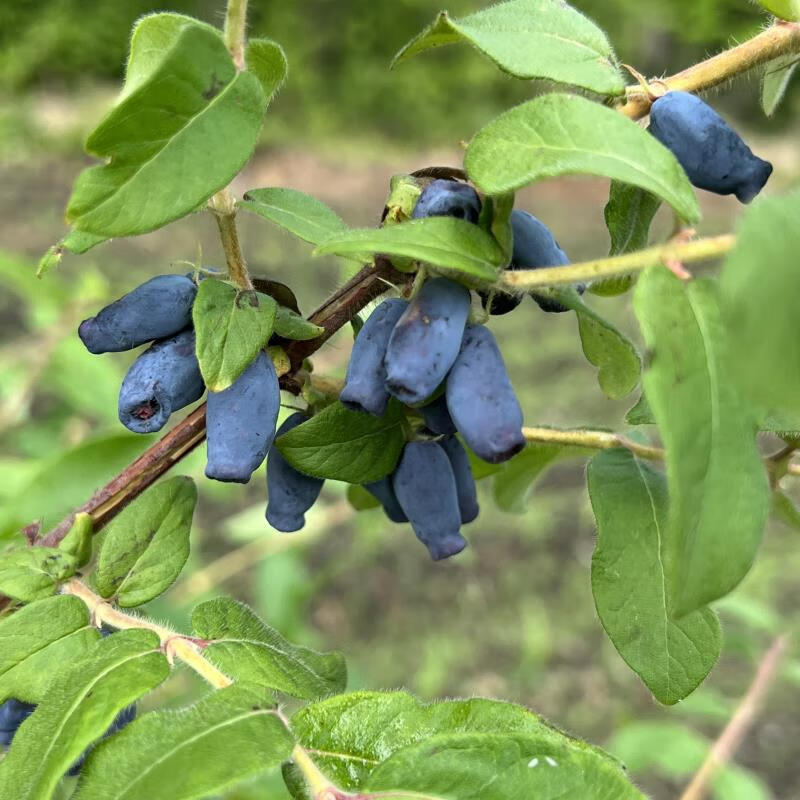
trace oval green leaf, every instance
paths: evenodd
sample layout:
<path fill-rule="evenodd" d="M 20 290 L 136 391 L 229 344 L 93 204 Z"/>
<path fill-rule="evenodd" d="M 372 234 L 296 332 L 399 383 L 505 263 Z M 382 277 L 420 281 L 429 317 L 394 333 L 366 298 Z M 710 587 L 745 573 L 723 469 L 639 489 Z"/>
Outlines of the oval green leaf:
<path fill-rule="evenodd" d="M 800 0 L 758 0 L 759 4 L 768 11 L 781 19 L 789 21 L 800 21 Z"/>
<path fill-rule="evenodd" d="M 476 279 L 480 282 L 492 282 L 496 280 L 499 268 L 504 264 L 505 258 L 502 248 L 494 238 L 476 225 L 464 220 L 446 217 L 422 218 L 374 229 L 353 229 L 330 237 L 315 250 L 315 255 L 328 253 L 348 257 L 366 253 L 409 258 L 428 263 L 438 270 L 452 272 L 467 282 Z"/>
<path fill-rule="evenodd" d="M 392 66 L 432 48 L 461 42 L 470 44 L 493 61 L 502 70 L 522 79 L 543 79 L 581 87 L 605 95 L 618 95 L 624 93 L 625 81 L 616 66 L 613 51 L 605 33 L 584 15 L 560 0 L 512 0 L 494 5 L 463 18 L 452 19 L 446 11 L 441 12 L 433 23 L 410 42 L 395 56 Z"/>
<path fill-rule="evenodd" d="M 685 221 L 693 223 L 701 218 L 698 201 L 686 174 L 670 151 L 634 122 L 616 111 L 576 95 L 549 94 L 525 103 L 502 114 L 478 132 L 467 149 L 465 166 L 471 178 L 480 189 L 489 194 L 498 194 L 519 189 L 537 180 L 568 175 L 583 174 L 603 176 L 637 186 L 654 194 L 672 206 Z"/>
<path fill-rule="evenodd" d="M 142 234 L 160 227 L 195 210 L 232 179 L 251 156 L 260 131 L 266 100 L 260 81 L 252 72 L 237 72 L 219 33 L 203 25 L 184 25 L 168 52 L 155 64 L 148 63 L 135 88 L 124 96 L 87 140 L 87 151 L 107 160 L 107 164 L 89 168 L 79 175 L 67 208 L 67 219 L 79 230 L 106 237 Z"/>
<path fill-rule="evenodd" d="M 676 621 L 670 615 L 667 605 L 666 577 L 662 557 L 669 533 L 667 484 L 664 476 L 622 448 L 597 454 L 588 465 L 588 488 L 598 528 L 597 542 L 592 562 L 592 588 L 598 615 L 609 637 L 625 661 L 640 677 L 659 702 L 671 705 L 687 697 L 703 681 L 719 658 L 721 647 L 721 630 L 716 614 L 708 608 L 698 609 Z"/>

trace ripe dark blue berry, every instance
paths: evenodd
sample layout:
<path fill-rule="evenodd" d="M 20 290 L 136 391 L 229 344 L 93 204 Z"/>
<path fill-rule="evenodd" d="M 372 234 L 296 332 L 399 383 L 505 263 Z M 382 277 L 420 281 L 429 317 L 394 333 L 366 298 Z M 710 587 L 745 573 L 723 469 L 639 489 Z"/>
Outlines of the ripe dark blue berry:
<path fill-rule="evenodd" d="M 195 335 L 193 329 L 187 329 L 175 336 L 155 343 L 138 357 L 130 367 L 124 379 L 120 390 L 118 411 L 120 421 L 130 430 L 137 433 L 148 433 L 160 430 L 166 423 L 171 414 L 199 399 L 205 389 L 195 353 Z"/>
<path fill-rule="evenodd" d="M 466 524 L 475 520 L 479 514 L 479 507 L 476 486 L 468 456 L 460 441 L 454 436 L 445 436 L 438 442 L 447 455 L 451 465 L 456 483 L 458 500 L 461 516 L 461 523 Z"/>
<path fill-rule="evenodd" d="M 263 462 L 275 436 L 275 429 L 280 407 L 280 387 L 272 359 L 262 350 L 253 362 L 230 387 L 220 392 L 208 392 L 206 420 L 207 428 L 207 465 L 204 474 L 209 478 L 225 482 L 247 483 L 253 473 Z"/>
<path fill-rule="evenodd" d="M 406 523 L 408 519 L 397 499 L 392 484 L 391 476 L 387 476 L 375 482 L 364 484 L 364 488 L 372 494 L 381 504 L 386 515 L 392 522 L 399 523 Z"/>
<path fill-rule="evenodd" d="M 419 404 L 432 395 L 446 375 L 457 355 L 470 307 L 470 292 L 461 285 L 445 278 L 437 278 L 427 281 L 396 324 L 390 338 L 385 358 L 387 378 L 386 385 L 389 392 L 407 405 Z"/>
<path fill-rule="evenodd" d="M 21 701 L 14 698 L 10 698 L 0 705 L 0 746 L 5 747 L 9 747 L 17 731 L 20 726 L 34 710 L 36 706 L 33 704 Z"/>
<path fill-rule="evenodd" d="M 412 214 L 413 219 L 437 216 L 448 216 L 462 219 L 477 224 L 481 209 L 481 202 L 475 190 L 467 184 L 452 180 L 436 179 L 423 190 Z"/>
<path fill-rule="evenodd" d="M 447 405 L 456 427 L 472 450 L 482 459 L 490 463 L 498 463 L 508 460 L 526 446 L 522 432 L 523 414 L 509 379 L 501 353 L 491 332 L 485 326 L 469 325 L 465 332 L 460 352 L 448 376 L 446 389 Z"/>
<path fill-rule="evenodd" d="M 461 516 L 455 478 L 446 453 L 435 441 L 414 441 L 406 445 L 392 479 L 395 494 L 416 535 L 426 547 L 434 560 L 440 560 L 455 555 L 466 547 L 466 542 L 460 533 Z"/>
<path fill-rule="evenodd" d="M 266 513 L 266 519 L 273 528 L 283 532 L 293 532 L 301 529 L 305 523 L 305 513 L 313 506 L 321 491 L 324 481 L 301 473 L 289 464 L 274 444 L 270 450 L 267 469 L 268 503 Z M 288 417 L 278 430 L 277 436 L 281 436 L 306 421 L 307 417 L 300 411 Z"/>
<path fill-rule="evenodd" d="M 750 203 L 761 190 L 774 170 L 770 163 L 755 156 L 747 145 L 719 114 L 698 97 L 687 92 L 670 91 L 652 104 L 649 131 L 673 153 L 695 186 L 722 195 L 735 194 L 742 203 Z"/>
<path fill-rule="evenodd" d="M 420 408 L 419 410 L 423 417 L 426 427 L 433 433 L 438 435 L 453 434 L 457 432 L 454 424 L 447 408 L 445 393 L 443 393 L 430 403 Z"/>
<path fill-rule="evenodd" d="M 516 295 L 506 292 L 497 291 L 492 296 L 491 306 L 489 309 L 489 303 L 490 293 L 483 291 L 479 291 L 483 308 L 488 309 L 490 314 L 495 316 L 504 315 L 516 309 L 521 303 L 523 299 L 521 295 Z M 514 269 L 514 265 L 509 265 L 508 269 Z"/>
<path fill-rule="evenodd" d="M 558 244 L 549 229 L 538 219 L 526 211 L 515 209 L 511 215 L 511 221 L 513 237 L 513 250 L 511 263 L 509 269 L 534 269 L 570 265 L 570 260 Z M 544 295 L 531 291 L 530 295 L 544 311 L 554 313 L 564 312 L 570 310 L 557 301 Z M 584 284 L 576 284 L 575 288 L 581 295 L 585 290 Z"/>
<path fill-rule="evenodd" d="M 384 359 L 389 340 L 395 325 L 408 306 L 407 301 L 397 298 L 386 300 L 379 305 L 366 321 L 356 337 L 347 371 L 346 382 L 339 399 L 349 409 L 381 416 L 385 413 L 388 401 L 390 396 L 386 388 L 386 369 L 384 365 Z"/>
<path fill-rule="evenodd" d="M 79 327 L 79 335 L 89 352 L 96 354 L 129 350 L 147 342 L 172 336 L 187 327 L 191 322 L 192 307 L 197 289 L 195 284 L 190 278 L 183 275 L 161 275 L 149 280 L 104 308 L 94 317 L 84 320 Z"/>

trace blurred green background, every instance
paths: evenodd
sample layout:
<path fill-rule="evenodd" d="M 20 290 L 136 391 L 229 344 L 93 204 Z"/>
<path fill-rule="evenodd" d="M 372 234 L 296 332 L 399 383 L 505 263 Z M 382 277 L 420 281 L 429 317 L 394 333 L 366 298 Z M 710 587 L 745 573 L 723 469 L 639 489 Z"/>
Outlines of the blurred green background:
<path fill-rule="evenodd" d="M 377 510 L 355 515 L 341 485 L 328 485 L 302 534 L 281 535 L 266 526 L 263 467 L 245 489 L 205 481 L 202 449 L 180 465 L 201 487 L 191 560 L 182 581 L 148 610 L 185 628 L 193 603 L 224 591 L 246 601 L 292 641 L 347 654 L 351 688 L 407 688 L 425 698 L 482 695 L 522 702 L 574 734 L 605 745 L 622 758 L 652 798 L 675 798 L 734 709 L 772 637 L 798 629 L 800 552 L 797 529 L 772 521 L 759 562 L 740 589 L 718 606 L 726 631 L 721 664 L 697 693 L 673 710 L 659 707 L 607 642 L 594 611 L 588 576 L 594 535 L 581 462 L 566 462 L 544 475 L 522 515 L 502 514 L 493 505 L 490 481 L 481 483 L 483 514 L 466 532 L 472 546 L 452 562 L 433 565 L 407 526 L 391 526 Z M 123 68 L 130 25 L 141 13 L 168 8 L 220 23 L 222 3 L 196 0 L 88 4 L 82 0 L 21 0 L 0 5 L 0 487 L 0 533 L 9 536 L 36 517 L 53 523 L 142 451 L 149 441 L 126 433 L 116 420 L 116 391 L 132 354 L 89 356 L 74 334 L 79 320 L 153 274 L 182 270 L 187 260 L 219 265 L 221 254 L 212 218 L 200 213 L 151 235 L 108 243 L 80 258 L 70 258 L 42 281 L 34 277 L 35 260 L 64 233 L 62 214 L 72 181 L 87 162 L 80 143 L 111 102 Z M 301 4 L 252 0 L 251 30 L 282 42 L 290 61 L 289 81 L 270 109 L 261 147 L 235 186 L 237 192 L 260 186 L 290 186 L 318 195 L 353 225 L 376 224 L 391 175 L 428 165 L 460 163 L 460 143 L 501 110 L 542 90 L 541 86 L 509 79 L 467 48 L 447 48 L 388 71 L 390 57 L 441 9 L 433 0 L 381 3 L 370 0 L 308 0 Z M 529 301 L 514 314 L 493 321 L 529 424 L 622 428 L 624 412 L 637 397 L 614 403 L 603 396 L 581 350 L 573 315 L 544 315 Z M 607 29 L 621 59 L 648 74 L 667 74 L 756 32 L 765 22 L 756 5 L 742 0 L 578 0 L 577 5 Z M 714 787 L 718 799 L 800 798 L 800 657 L 793 647 L 765 709 L 730 769 Z M 605 180 L 548 181 L 519 194 L 518 203 L 547 221 L 573 259 L 602 256 L 609 246 L 602 213 L 608 189 Z M 310 259 L 310 250 L 257 218 L 240 215 L 243 243 L 252 271 L 291 283 L 307 313 L 347 277 L 339 261 Z M 777 194 L 798 182 L 798 92 L 794 87 L 776 118 L 767 123 L 757 106 L 758 79 L 753 75 L 711 96 L 777 169 L 767 191 Z M 728 231 L 741 211 L 735 200 L 702 194 L 704 234 Z M 316 371 L 343 374 L 351 343 L 345 330 L 316 356 Z M 184 703 L 203 688 L 182 672 L 147 704 Z M 628 297 L 590 301 L 638 340 Z M 226 795 L 231 800 L 286 797 L 278 777 Z M 447 6 L 454 15 L 480 8 L 475 0 L 453 0 Z M 666 236 L 672 220 L 659 216 L 653 236 Z"/>

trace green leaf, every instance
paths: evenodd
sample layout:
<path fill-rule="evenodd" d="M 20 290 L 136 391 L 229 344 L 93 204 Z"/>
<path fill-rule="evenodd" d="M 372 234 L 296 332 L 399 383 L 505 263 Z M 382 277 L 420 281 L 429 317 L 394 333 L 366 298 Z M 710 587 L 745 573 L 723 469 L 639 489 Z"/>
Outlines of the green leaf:
<path fill-rule="evenodd" d="M 202 375 L 209 391 L 218 392 L 230 387 L 255 359 L 259 351 L 265 347 L 273 331 L 276 316 L 277 304 L 273 298 L 255 291 L 245 293 L 227 282 L 211 278 L 200 282 L 192 312 L 196 335 L 196 351 Z"/>
<path fill-rule="evenodd" d="M 562 747 L 577 755 L 587 754 L 622 774 L 619 764 L 600 749 L 566 735 L 526 708 L 510 703 L 485 699 L 451 700 L 425 704 L 405 692 L 356 692 L 331 698 L 303 708 L 292 716 L 292 728 L 303 747 L 315 751 L 314 758 L 322 770 L 342 789 L 355 790 L 364 785 L 379 764 L 403 749 L 428 740 L 439 734 L 498 733 L 533 736 L 545 746 Z"/>
<path fill-rule="evenodd" d="M 403 406 L 392 400 L 385 415 L 379 418 L 364 413 L 351 411 L 336 401 L 304 423 L 278 438 L 275 444 L 289 463 L 302 472 L 315 477 L 361 484 L 376 481 L 393 471 L 405 443 Z"/>
<path fill-rule="evenodd" d="M 736 247 L 728 256 L 721 275 L 721 300 L 732 351 L 736 353 L 735 375 L 747 396 L 767 411 L 796 415 L 800 404 L 800 338 L 792 334 L 796 321 L 796 297 L 800 296 L 800 272 L 797 268 L 797 255 L 800 250 L 800 228 L 796 224 L 800 211 L 800 191 L 784 197 L 764 198 L 747 210 L 738 231 Z"/>
<path fill-rule="evenodd" d="M 347 225 L 331 208 L 312 196 L 291 188 L 264 188 L 251 190 L 245 193 L 243 200 L 236 203 L 238 207 L 260 216 L 280 226 L 304 241 L 317 245 L 334 235 L 348 230 Z"/>
<path fill-rule="evenodd" d="M 12 697 L 28 702 L 39 703 L 57 669 L 81 656 L 100 636 L 98 629 L 91 626 L 87 606 L 77 596 L 59 595 L 39 600 L 23 607 L 0 623 L 0 702 Z"/>
<path fill-rule="evenodd" d="M 671 152 L 637 124 L 614 110 L 576 95 L 549 94 L 524 103 L 502 114 L 477 133 L 466 151 L 465 166 L 473 182 L 487 194 L 497 194 L 517 190 L 537 180 L 567 175 L 586 174 L 604 176 L 645 189 L 670 204 L 683 219 L 693 224 L 701 217 L 698 202 L 688 178 Z"/>
<path fill-rule="evenodd" d="M 220 669 L 236 680 L 256 684 L 304 699 L 314 699 L 343 690 L 346 684 L 346 665 L 340 653 L 323 654 L 289 643 L 275 630 L 263 622 L 248 607 L 229 598 L 218 598 L 201 604 L 194 609 L 192 616 L 192 627 L 195 635 L 211 643 L 204 650 L 205 656 Z"/>
<path fill-rule="evenodd" d="M 515 196 L 513 192 L 500 195 L 485 197 L 482 209 L 482 216 L 487 210 L 491 214 L 488 229 L 500 246 L 504 254 L 502 266 L 506 267 L 512 258 L 513 248 L 513 232 L 511 224 L 511 216 L 515 203 Z M 483 225 L 483 218 L 478 222 Z"/>
<path fill-rule="evenodd" d="M 187 15 L 169 12 L 146 15 L 139 19 L 134 26 L 131 36 L 131 41 L 124 86 L 120 100 L 142 86 L 157 70 L 177 40 L 181 32 L 188 27 L 200 28 L 219 37 L 219 31 L 211 26 Z"/>
<path fill-rule="evenodd" d="M 274 333 L 285 339 L 305 341 L 316 338 L 325 332 L 324 328 L 314 324 L 285 306 L 277 306 L 274 324 Z"/>
<path fill-rule="evenodd" d="M 628 395 L 638 384 L 641 372 L 641 359 L 634 345 L 610 323 L 585 304 L 574 289 L 560 291 L 558 297 L 559 301 L 576 312 L 583 351 L 588 361 L 598 368 L 598 382 L 603 392 L 610 398 L 617 399 Z"/>
<path fill-rule="evenodd" d="M 248 71 L 256 75 L 261 84 L 265 96 L 269 102 L 285 82 L 288 71 L 288 64 L 286 56 L 281 46 L 275 41 L 264 38 L 257 38 L 248 40 L 245 57 Z"/>
<path fill-rule="evenodd" d="M 467 281 L 492 282 L 497 279 L 499 268 L 505 260 L 502 248 L 492 236 L 477 226 L 465 220 L 448 217 L 431 217 L 373 229 L 354 229 L 332 236 L 315 250 L 315 254 L 331 253 L 342 256 L 351 256 L 368 253 L 410 258 L 428 263 L 440 270 L 451 272 Z"/>
<path fill-rule="evenodd" d="M 698 609 L 676 621 L 670 615 L 667 605 L 666 576 L 662 559 L 669 533 L 667 484 L 663 475 L 623 448 L 597 454 L 588 465 L 588 488 L 598 528 L 597 544 L 592 562 L 592 587 L 597 611 L 604 628 L 624 660 L 640 677 L 660 702 L 671 705 L 685 698 L 703 681 L 719 658 L 721 647 L 721 630 L 716 614 L 708 608 Z"/>
<path fill-rule="evenodd" d="M 67 534 L 58 545 L 59 549 L 75 557 L 77 567 L 83 567 L 91 560 L 92 552 L 92 543 L 94 528 L 91 516 L 86 513 L 77 513 L 70 529 Z"/>
<path fill-rule="evenodd" d="M 496 474 L 493 484 L 493 494 L 495 502 L 499 509 L 508 513 L 520 514 L 525 512 L 528 498 L 536 482 L 549 467 L 559 461 L 572 457 L 577 457 L 592 452 L 585 449 L 546 444 L 530 443 L 524 450 L 509 461 L 504 469 Z"/>
<path fill-rule="evenodd" d="M 86 765 L 74 800 L 148 800 L 167 797 L 171 800 L 193 800 L 221 793 L 229 787 L 276 767 L 290 755 L 293 745 L 292 736 L 276 714 L 276 708 L 263 693 L 250 687 L 231 686 L 215 692 L 192 706 L 183 709 L 152 712 L 137 719 L 118 735 L 101 744 Z"/>
<path fill-rule="evenodd" d="M 570 797 L 592 800 L 646 800 L 621 771 L 591 752 L 577 753 L 568 746 L 531 735 L 472 734 L 440 735 L 400 751 L 376 767 L 363 788 L 364 792 L 390 792 L 393 800 L 505 800 L 511 798 L 535 798 L 539 800 L 559 800 Z"/>
<path fill-rule="evenodd" d="M 604 95 L 618 95 L 624 93 L 625 83 L 617 67 L 611 46 L 604 32 L 585 16 L 560 0 L 512 0 L 497 4 L 460 19 L 452 19 L 446 11 L 440 13 L 434 22 L 400 51 L 394 58 L 392 66 L 428 49 L 461 42 L 468 43 L 495 62 L 500 69 L 514 76 L 525 79 L 544 79 L 581 87 Z"/>
<path fill-rule="evenodd" d="M 789 497 L 781 491 L 774 491 L 773 496 L 772 511 L 774 515 L 788 526 L 796 530 L 800 531 L 800 511 Z"/>
<path fill-rule="evenodd" d="M 769 62 L 765 65 L 761 83 L 761 103 L 766 116 L 772 116 L 782 101 L 800 60 L 796 53 L 791 53 L 780 57 Z"/>
<path fill-rule="evenodd" d="M 381 505 L 379 501 L 362 486 L 357 484 L 348 484 L 346 493 L 347 499 L 354 510 L 361 511 L 379 508 Z"/>
<path fill-rule="evenodd" d="M 128 630 L 98 641 L 89 649 L 84 657 L 66 665 L 54 676 L 49 689 L 34 713 L 21 725 L 0 770 L 0 797 L 18 800 L 50 800 L 56 784 L 88 746 L 102 737 L 119 711 L 155 687 L 168 677 L 170 669 L 167 659 L 159 650 L 160 642 L 153 632 L 142 630 Z"/>
<path fill-rule="evenodd" d="M 78 566 L 75 557 L 57 548 L 41 547 L 25 547 L 0 553 L 0 594 L 4 594 L 19 602 L 28 603 L 52 595 L 57 591 L 59 584 L 74 575 Z"/>
<path fill-rule="evenodd" d="M 604 212 L 605 220 L 611 239 L 609 256 L 615 256 L 646 248 L 648 244 L 651 224 L 661 205 L 661 200 L 643 189 L 614 180 L 611 184 L 609 199 Z M 594 294 L 602 296 L 614 296 L 624 293 L 633 285 L 634 279 L 633 274 L 597 281 L 588 288 Z"/>
<path fill-rule="evenodd" d="M 760 542 L 769 504 L 769 489 L 766 474 L 755 440 L 756 427 L 752 411 L 744 404 L 731 375 L 728 345 L 717 300 L 716 285 L 708 280 L 695 280 L 686 285 L 663 266 L 648 269 L 637 282 L 633 304 L 652 358 L 644 376 L 644 388 L 666 450 L 670 497 L 669 528 L 663 555 L 667 581 L 667 602 L 671 616 L 678 618 L 729 593 L 749 570 Z"/>
<path fill-rule="evenodd" d="M 40 260 L 38 264 L 36 273 L 37 277 L 41 277 L 52 269 L 59 265 L 65 252 L 76 254 L 83 254 L 93 247 L 107 240 L 106 236 L 99 236 L 74 229 L 57 244 L 51 246 Z"/>
<path fill-rule="evenodd" d="M 180 476 L 163 481 L 148 489 L 118 515 L 106 529 L 93 580 L 98 592 L 105 598 L 114 598 L 121 607 L 131 607 L 141 605 L 155 598 L 171 586 L 180 573 L 189 554 L 189 535 L 198 492 L 191 478 Z"/>
<path fill-rule="evenodd" d="M 781 19 L 789 21 L 800 21 L 800 0 L 758 0 L 759 4 L 768 11 Z"/>
<path fill-rule="evenodd" d="M 67 218 L 77 229 L 104 237 L 135 235 L 154 230 L 195 210 L 217 191 L 228 184 L 250 157 L 257 141 L 267 100 L 258 78 L 252 72 L 237 72 L 219 33 L 203 25 L 186 25 L 181 29 L 172 46 L 154 67 L 149 63 L 136 88 L 129 89 L 86 141 L 87 151 L 107 160 L 104 165 L 92 167 L 79 174 L 67 210 Z"/>

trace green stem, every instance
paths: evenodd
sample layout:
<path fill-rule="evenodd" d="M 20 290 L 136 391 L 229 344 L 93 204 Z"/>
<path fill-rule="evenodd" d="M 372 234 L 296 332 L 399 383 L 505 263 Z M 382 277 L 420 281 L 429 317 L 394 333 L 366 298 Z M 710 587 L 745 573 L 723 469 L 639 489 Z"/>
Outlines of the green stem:
<path fill-rule="evenodd" d="M 718 257 L 730 251 L 735 246 L 735 237 L 730 234 L 683 243 L 674 242 L 619 256 L 572 264 L 568 266 L 515 271 L 505 270 L 495 287 L 502 290 L 523 291 L 535 288 L 562 285 L 626 275 L 672 260 L 687 263 L 702 261 Z"/>
<path fill-rule="evenodd" d="M 241 72 L 246 68 L 245 61 L 245 41 L 246 23 L 248 0 L 228 0 L 224 28 L 224 35 L 225 41 L 237 70 Z"/>

